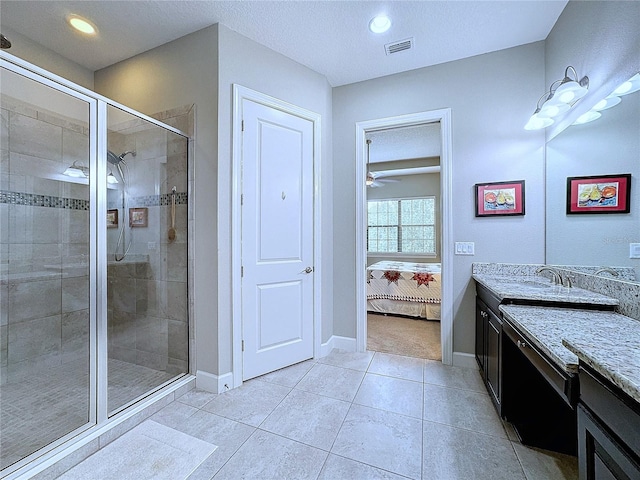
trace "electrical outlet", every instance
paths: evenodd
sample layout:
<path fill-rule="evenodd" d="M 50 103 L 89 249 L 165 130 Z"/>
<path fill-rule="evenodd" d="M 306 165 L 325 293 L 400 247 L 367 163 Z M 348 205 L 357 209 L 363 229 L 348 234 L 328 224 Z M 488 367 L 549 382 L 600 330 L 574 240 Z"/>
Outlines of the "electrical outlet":
<path fill-rule="evenodd" d="M 475 253 L 475 243 L 473 242 L 455 242 L 455 254 L 458 255 L 474 255 Z"/>
<path fill-rule="evenodd" d="M 630 248 L 630 254 L 629 258 L 635 259 L 640 258 L 640 243 L 631 243 L 629 244 Z"/>
<path fill-rule="evenodd" d="M 157 246 L 156 242 L 148 242 L 148 250 L 156 250 Z"/>

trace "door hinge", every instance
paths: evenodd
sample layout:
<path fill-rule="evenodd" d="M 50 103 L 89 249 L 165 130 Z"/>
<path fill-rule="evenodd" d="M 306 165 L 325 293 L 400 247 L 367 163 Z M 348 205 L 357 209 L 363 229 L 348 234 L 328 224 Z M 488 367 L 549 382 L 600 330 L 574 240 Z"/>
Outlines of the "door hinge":
<path fill-rule="evenodd" d="M 241 123 L 241 130 L 243 133 L 244 129 L 244 120 L 242 120 Z"/>
<path fill-rule="evenodd" d="M 241 279 L 244 275 L 244 268 L 245 267 L 241 266 Z"/>
<path fill-rule="evenodd" d="M 244 340 L 241 341 L 242 345 L 242 350 L 244 353 L 245 349 L 245 344 Z"/>
<path fill-rule="evenodd" d="M 245 195 L 241 194 L 241 206 L 243 205 L 244 201 L 244 196 Z"/>

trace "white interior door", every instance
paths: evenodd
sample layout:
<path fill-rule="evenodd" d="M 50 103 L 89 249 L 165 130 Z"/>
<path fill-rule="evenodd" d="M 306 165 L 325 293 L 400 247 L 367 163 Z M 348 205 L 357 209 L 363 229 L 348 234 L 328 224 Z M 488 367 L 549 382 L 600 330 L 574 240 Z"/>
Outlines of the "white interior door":
<path fill-rule="evenodd" d="M 313 122 L 243 98 L 242 103 L 243 134 L 242 139 L 242 215 L 241 225 L 243 381 L 313 357 L 314 310 L 313 305 Z"/>

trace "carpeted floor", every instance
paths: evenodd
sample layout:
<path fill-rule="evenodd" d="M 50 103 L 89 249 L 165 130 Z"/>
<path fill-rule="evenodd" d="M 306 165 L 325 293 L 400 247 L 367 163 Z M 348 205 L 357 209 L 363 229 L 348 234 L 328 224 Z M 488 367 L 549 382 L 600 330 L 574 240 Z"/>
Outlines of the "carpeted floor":
<path fill-rule="evenodd" d="M 367 349 L 373 351 L 441 361 L 440 322 L 368 313 L 367 340 Z"/>

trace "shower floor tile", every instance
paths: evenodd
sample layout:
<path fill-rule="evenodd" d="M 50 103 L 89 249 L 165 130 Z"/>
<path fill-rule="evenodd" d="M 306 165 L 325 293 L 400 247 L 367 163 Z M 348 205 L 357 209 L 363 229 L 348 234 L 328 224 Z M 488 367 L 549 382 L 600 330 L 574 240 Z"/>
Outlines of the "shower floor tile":
<path fill-rule="evenodd" d="M 0 388 L 0 470 L 16 462 L 35 451 L 89 422 L 89 379 L 87 362 L 82 361 L 47 368 L 43 373 L 32 373 L 16 376 Z M 108 364 L 109 386 L 108 390 L 110 411 L 133 400 L 174 377 L 175 375 L 116 360 L 109 360 Z"/>

